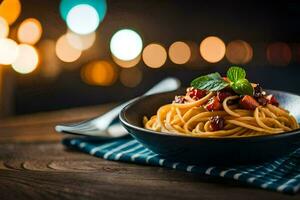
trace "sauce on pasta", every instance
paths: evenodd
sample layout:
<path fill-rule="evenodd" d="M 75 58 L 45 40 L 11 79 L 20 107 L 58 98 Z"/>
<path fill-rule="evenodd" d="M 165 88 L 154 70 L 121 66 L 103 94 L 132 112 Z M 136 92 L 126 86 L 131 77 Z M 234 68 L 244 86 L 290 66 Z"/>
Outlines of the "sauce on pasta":
<path fill-rule="evenodd" d="M 190 87 L 186 89 L 186 94 L 180 96 L 176 96 L 172 103 L 162 106 L 157 110 L 156 115 L 151 116 L 149 119 L 145 116 L 143 122 L 146 129 L 162 132 L 201 137 L 240 137 L 277 134 L 299 128 L 298 122 L 288 111 L 281 107 L 276 99 L 272 94 L 268 94 L 257 84 L 251 84 L 253 93 L 247 94 L 241 94 L 242 92 L 236 92 L 232 87 L 228 86 L 216 91 L 207 90 Z M 222 77 L 223 80 L 228 81 L 227 77 Z"/>

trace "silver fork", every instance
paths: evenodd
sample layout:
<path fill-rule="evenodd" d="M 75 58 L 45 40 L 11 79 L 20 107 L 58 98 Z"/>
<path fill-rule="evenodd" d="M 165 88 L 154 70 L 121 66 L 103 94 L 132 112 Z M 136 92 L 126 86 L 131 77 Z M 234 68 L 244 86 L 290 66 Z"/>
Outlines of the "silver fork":
<path fill-rule="evenodd" d="M 58 132 L 86 136 L 90 136 L 102 138 L 104 139 L 121 137 L 127 135 L 128 133 L 119 123 L 111 124 L 118 116 L 121 110 L 133 100 L 131 100 L 117 106 L 108 112 L 98 117 L 77 123 L 72 124 L 58 125 L 54 128 Z M 180 81 L 175 78 L 170 77 L 164 79 L 158 83 L 149 90 L 142 96 L 147 95 L 175 90 L 180 87 Z"/>

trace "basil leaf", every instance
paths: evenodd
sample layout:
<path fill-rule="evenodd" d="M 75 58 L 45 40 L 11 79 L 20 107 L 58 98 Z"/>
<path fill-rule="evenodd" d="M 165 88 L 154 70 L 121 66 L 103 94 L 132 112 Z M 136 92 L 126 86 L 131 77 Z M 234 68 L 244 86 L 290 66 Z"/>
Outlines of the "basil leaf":
<path fill-rule="evenodd" d="M 244 78 L 245 79 L 241 79 L 233 83 L 232 84 L 231 86 L 234 91 L 239 94 L 245 95 L 249 95 L 253 96 L 254 90 L 251 84 L 248 80 Z"/>
<path fill-rule="evenodd" d="M 216 73 L 212 73 L 204 76 L 201 76 L 195 79 L 191 82 L 191 86 L 195 87 L 192 85 L 198 85 L 199 81 L 201 84 L 202 82 L 216 79 L 221 79 L 221 75 L 219 73 L 215 72 Z"/>
<path fill-rule="evenodd" d="M 205 76 L 206 77 L 212 79 L 218 79 L 222 78 L 220 74 L 217 72 L 213 73 L 212 73 Z M 200 76 L 200 78 L 201 78 L 201 77 Z"/>
<path fill-rule="evenodd" d="M 213 79 L 215 80 L 211 80 L 207 82 L 208 83 L 201 85 L 197 85 L 199 86 L 201 86 L 197 88 L 200 89 L 210 91 L 218 91 L 223 89 L 229 85 L 230 84 L 222 79 Z"/>
<path fill-rule="evenodd" d="M 245 79 L 246 75 L 246 73 L 244 69 L 236 66 L 232 66 L 234 67 L 230 67 L 227 72 L 227 77 L 230 81 L 235 82 L 241 79 Z"/>
<path fill-rule="evenodd" d="M 209 75 L 199 77 L 195 79 L 191 82 L 191 86 L 198 89 L 210 91 L 218 91 L 228 86 L 229 84 L 229 83 L 222 79 L 221 75 L 218 73 L 214 73 L 210 74 L 207 74 Z"/>

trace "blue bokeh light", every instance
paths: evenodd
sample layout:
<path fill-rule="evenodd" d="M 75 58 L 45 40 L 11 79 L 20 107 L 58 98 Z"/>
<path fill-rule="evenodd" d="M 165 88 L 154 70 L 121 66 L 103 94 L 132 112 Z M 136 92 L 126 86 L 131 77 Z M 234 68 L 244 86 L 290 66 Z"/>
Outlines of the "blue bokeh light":
<path fill-rule="evenodd" d="M 80 4 L 87 4 L 95 8 L 98 14 L 100 23 L 104 18 L 106 14 L 107 9 L 107 5 L 106 0 L 61 0 L 60 5 L 60 13 L 62 18 L 66 21 L 68 13 L 74 7 Z"/>

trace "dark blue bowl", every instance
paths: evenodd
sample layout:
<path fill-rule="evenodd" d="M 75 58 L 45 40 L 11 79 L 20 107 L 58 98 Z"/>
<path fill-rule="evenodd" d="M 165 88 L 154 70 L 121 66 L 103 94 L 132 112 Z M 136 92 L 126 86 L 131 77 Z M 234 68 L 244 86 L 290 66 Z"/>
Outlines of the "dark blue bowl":
<path fill-rule="evenodd" d="M 155 114 L 158 108 L 163 105 L 171 102 L 176 94 L 183 94 L 183 91 L 175 91 L 136 98 L 122 110 L 119 116 L 122 124 L 128 130 L 130 134 L 146 147 L 154 152 L 172 160 L 183 161 L 195 164 L 217 164 L 230 165 L 263 162 L 278 158 L 290 153 L 300 147 L 300 129 L 275 135 L 265 136 L 257 136 L 238 138 L 202 138 L 180 135 L 173 135 L 166 133 L 153 131 L 143 128 L 143 116 L 149 117 Z M 300 96 L 285 92 L 269 90 L 267 92 L 275 95 L 282 107 L 288 109 L 300 122 Z"/>

